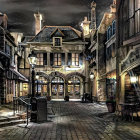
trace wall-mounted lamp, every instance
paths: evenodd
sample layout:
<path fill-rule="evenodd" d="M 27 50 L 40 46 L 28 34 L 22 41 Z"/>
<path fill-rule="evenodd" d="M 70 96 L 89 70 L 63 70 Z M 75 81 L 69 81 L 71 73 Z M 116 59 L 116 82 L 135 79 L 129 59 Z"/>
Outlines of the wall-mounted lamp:
<path fill-rule="evenodd" d="M 135 84 L 138 80 L 137 76 L 131 76 L 130 78 L 130 82 L 133 84 Z"/>
<path fill-rule="evenodd" d="M 94 77 L 94 73 L 91 72 L 90 75 L 90 79 L 93 80 L 95 76 Z"/>

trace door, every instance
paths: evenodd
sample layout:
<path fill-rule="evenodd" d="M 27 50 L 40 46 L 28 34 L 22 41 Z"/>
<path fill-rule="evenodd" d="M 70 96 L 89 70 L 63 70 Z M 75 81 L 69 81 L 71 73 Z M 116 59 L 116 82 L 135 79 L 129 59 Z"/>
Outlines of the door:
<path fill-rule="evenodd" d="M 68 92 L 70 99 L 80 99 L 80 79 L 78 77 L 74 76 L 72 77 L 68 80 Z"/>
<path fill-rule="evenodd" d="M 55 77 L 52 81 L 52 91 L 51 89 L 52 93 L 52 99 L 64 99 L 64 83 L 63 79 L 59 77 Z"/>

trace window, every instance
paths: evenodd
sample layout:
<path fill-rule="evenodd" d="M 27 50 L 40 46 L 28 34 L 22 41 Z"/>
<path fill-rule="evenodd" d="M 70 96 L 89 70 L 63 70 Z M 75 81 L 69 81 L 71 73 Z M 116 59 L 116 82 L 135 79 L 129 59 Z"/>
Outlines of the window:
<path fill-rule="evenodd" d="M 43 65 L 43 53 L 38 53 L 37 56 L 37 65 Z"/>
<path fill-rule="evenodd" d="M 113 21 L 112 24 L 112 33 L 114 36 L 116 29 L 116 21 Z"/>
<path fill-rule="evenodd" d="M 27 83 L 23 83 L 23 89 L 24 91 L 28 91 L 28 84 Z"/>
<path fill-rule="evenodd" d="M 126 24 L 126 27 L 128 24 L 129 28 L 129 37 L 134 36 L 132 35 L 136 35 L 135 34 L 140 32 L 140 0 L 129 0 L 129 11 L 128 20 Z"/>
<path fill-rule="evenodd" d="M 61 55 L 62 54 L 56 53 L 54 55 L 54 65 L 57 66 L 61 66 Z"/>
<path fill-rule="evenodd" d="M 64 80 L 60 77 L 55 77 L 52 81 L 52 83 L 64 83 Z"/>
<path fill-rule="evenodd" d="M 54 37 L 53 42 L 54 42 L 54 46 L 61 46 L 62 44 L 62 38 L 58 37 Z"/>
<path fill-rule="evenodd" d="M 109 40 L 111 38 L 112 34 L 112 26 L 109 26 L 108 30 L 107 31 L 107 40 Z"/>
<path fill-rule="evenodd" d="M 79 66 L 79 54 L 75 53 L 72 53 L 72 65 L 75 66 Z"/>
<path fill-rule="evenodd" d="M 75 76 L 71 77 L 68 81 L 68 93 L 72 93 L 71 94 L 73 93 L 78 94 L 80 93 L 80 79 L 78 77 Z"/>

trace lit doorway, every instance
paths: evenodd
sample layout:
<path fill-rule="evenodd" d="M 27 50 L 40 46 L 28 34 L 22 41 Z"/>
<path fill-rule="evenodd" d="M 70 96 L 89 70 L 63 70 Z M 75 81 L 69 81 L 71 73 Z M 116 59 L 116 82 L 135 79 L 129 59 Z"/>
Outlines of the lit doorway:
<path fill-rule="evenodd" d="M 52 93 L 51 96 L 52 94 L 52 99 L 64 99 L 64 80 L 60 77 L 55 77 L 52 79 L 51 88 L 52 86 L 51 90 L 52 88 Z"/>

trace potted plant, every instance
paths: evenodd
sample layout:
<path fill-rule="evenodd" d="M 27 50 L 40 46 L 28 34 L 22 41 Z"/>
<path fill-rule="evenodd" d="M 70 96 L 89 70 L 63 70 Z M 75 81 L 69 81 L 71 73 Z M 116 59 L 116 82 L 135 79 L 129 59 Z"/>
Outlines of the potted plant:
<path fill-rule="evenodd" d="M 113 96 L 110 96 L 106 101 L 106 103 L 108 110 L 109 113 L 114 113 L 116 108 L 116 101 L 115 101 Z"/>

